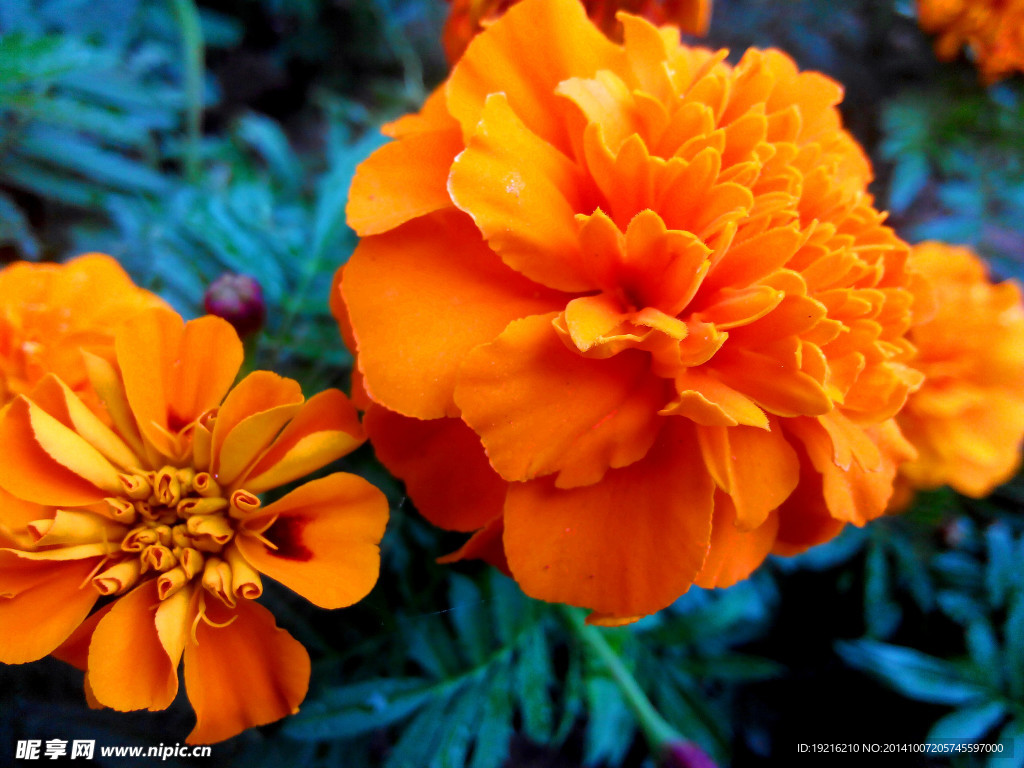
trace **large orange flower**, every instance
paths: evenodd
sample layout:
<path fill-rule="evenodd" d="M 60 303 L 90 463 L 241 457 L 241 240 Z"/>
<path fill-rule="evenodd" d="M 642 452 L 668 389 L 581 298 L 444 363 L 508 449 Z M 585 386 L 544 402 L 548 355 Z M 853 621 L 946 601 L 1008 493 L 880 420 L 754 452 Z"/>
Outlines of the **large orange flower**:
<path fill-rule="evenodd" d="M 991 283 L 984 263 L 968 248 L 930 242 L 914 246 L 909 264 L 928 278 L 935 292 L 936 313 L 926 322 L 915 325 L 909 336 L 920 351 L 914 365 L 926 375 L 925 385 L 910 397 L 897 421 L 918 452 L 918 458 L 901 466 L 900 475 L 914 488 L 933 488 L 946 484 L 967 495 L 980 498 L 1011 477 L 1019 465 L 1021 445 L 1024 438 L 1024 311 L 1020 289 L 1014 282 Z"/>
<path fill-rule="evenodd" d="M 0 270 L 0 406 L 16 395 L 26 392 L 47 373 L 56 373 L 76 392 L 83 393 L 87 380 L 80 349 L 110 358 L 112 354 L 112 328 L 125 318 L 146 307 L 167 306 L 158 296 L 136 286 L 113 258 L 100 254 L 87 254 L 63 264 L 18 262 Z"/>
<path fill-rule="evenodd" d="M 421 112 L 389 126 L 396 139 L 359 167 L 350 195 L 349 222 L 364 238 L 340 276 L 333 308 L 357 357 L 368 433 L 384 463 L 402 479 L 420 510 L 439 526 L 478 533 L 457 556 L 480 556 L 508 568 L 529 595 L 592 608 L 605 621 L 651 613 L 669 604 L 692 584 L 726 585 L 746 576 L 771 551 L 796 552 L 832 537 L 848 522 L 861 524 L 885 511 L 897 463 L 912 453 L 892 419 L 921 377 L 905 363 L 913 351 L 905 336 L 912 318 L 906 245 L 886 227 L 865 188 L 872 172 L 862 151 L 840 125 L 841 87 L 818 73 L 803 73 L 781 52 L 750 50 L 734 68 L 718 53 L 682 46 L 675 30 L 623 15 L 624 44 L 609 42 L 573 0 L 524 0 L 483 32 Z"/>
<path fill-rule="evenodd" d="M 657 24 L 675 24 L 685 33 L 702 36 L 707 33 L 711 18 L 712 0 L 581 0 L 589 16 L 608 36 L 621 40 L 622 28 L 616 17 L 618 10 L 640 15 Z M 519 0 L 448 0 L 452 6 L 441 38 L 450 63 L 457 61 L 473 38 L 484 28 L 502 15 Z"/>
<path fill-rule="evenodd" d="M 167 708 L 177 693 L 179 660 L 184 659 L 186 689 L 198 718 L 189 743 L 218 741 L 294 712 L 306 694 L 310 671 L 309 655 L 256 600 L 262 593 L 261 573 L 280 582 L 327 609 L 350 605 L 369 592 L 379 573 L 379 544 L 388 516 L 384 495 L 359 477 L 339 472 L 308 482 L 264 507 L 258 495 L 299 478 L 354 449 L 363 439 L 356 412 L 342 392 L 330 389 L 305 401 L 297 383 L 268 372 L 256 371 L 231 388 L 242 361 L 242 345 L 228 322 L 209 316 L 186 324 L 170 309 L 147 310 L 121 326 L 115 338 L 116 363 L 87 355 L 88 374 L 109 415 L 111 427 L 102 422 L 59 377 L 48 375 L 28 394 L 13 399 L 0 419 L 4 460 L 0 465 L 0 521 L 8 546 L 0 552 L 0 662 L 21 664 L 52 653 L 85 669 L 89 701 L 120 710 Z"/>
<path fill-rule="evenodd" d="M 969 48 L 982 77 L 989 83 L 1016 72 L 1024 71 L 1024 0 L 918 0 L 917 6 L 920 25 L 925 31 L 938 35 L 935 45 L 937 56 L 943 60 L 954 59 L 965 45 Z"/>

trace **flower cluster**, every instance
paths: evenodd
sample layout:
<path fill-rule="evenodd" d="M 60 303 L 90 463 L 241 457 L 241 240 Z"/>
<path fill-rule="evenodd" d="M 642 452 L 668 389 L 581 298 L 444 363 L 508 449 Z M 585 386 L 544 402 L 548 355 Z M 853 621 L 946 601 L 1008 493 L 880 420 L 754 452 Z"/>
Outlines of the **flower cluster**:
<path fill-rule="evenodd" d="M 769 552 L 794 553 L 833 537 L 846 523 L 862 524 L 887 509 L 897 465 L 914 454 L 892 419 L 923 377 L 909 365 L 916 281 L 905 266 L 909 248 L 886 226 L 866 190 L 872 172 L 863 151 L 840 124 L 841 87 L 821 74 L 800 71 L 783 52 L 750 49 L 734 67 L 719 53 L 680 44 L 678 31 L 622 14 L 623 44 L 609 41 L 574 0 L 522 0 L 484 30 L 421 110 L 390 125 L 393 141 L 363 162 L 352 185 L 347 215 L 363 240 L 338 278 L 332 306 L 358 363 L 368 433 L 383 463 L 402 479 L 421 512 L 441 527 L 476 533 L 454 557 L 482 557 L 510 571 L 528 595 L 592 608 L 592 620 L 612 623 L 660 610 L 693 584 L 722 587 L 748 575 Z M 526 38 L 546 41 L 521 55 Z"/>
<path fill-rule="evenodd" d="M 622 11 L 642 16 L 657 24 L 674 24 L 686 33 L 699 36 L 705 35 L 710 24 L 712 0 L 583 0 L 583 4 L 590 18 L 607 34 L 616 39 L 621 39 L 622 28 L 616 17 L 617 12 Z M 443 33 L 442 41 L 448 58 L 453 63 L 459 59 L 469 43 L 477 34 L 507 11 L 517 0 L 449 0 L 451 7 Z"/>
<path fill-rule="evenodd" d="M 102 254 L 86 254 L 63 264 L 18 262 L 0 270 L 0 405 L 29 390 L 47 373 L 54 373 L 75 391 L 87 397 L 87 377 L 80 350 L 111 358 L 113 342 L 112 330 L 125 318 L 146 307 L 167 306 L 158 296 L 136 286 L 113 258 Z"/>
<path fill-rule="evenodd" d="M 912 328 L 910 337 L 919 352 L 913 364 L 926 376 L 924 385 L 911 396 L 898 417 L 899 426 L 918 452 L 917 458 L 900 466 L 900 476 L 908 487 L 926 489 L 947 485 L 968 496 L 985 497 L 997 485 L 1009 479 L 1019 466 L 1021 445 L 1024 440 L 1024 307 L 1019 286 L 1009 281 L 993 285 L 981 260 L 969 249 L 930 241 L 913 247 L 909 265 L 930 280 L 935 296 L 935 314 Z M 909 488 L 902 488 L 903 501 Z"/>
<path fill-rule="evenodd" d="M 184 683 L 198 719 L 189 743 L 214 742 L 296 711 L 308 688 L 310 661 L 306 652 L 255 599 L 263 593 L 262 575 L 277 580 L 322 607 L 345 607 L 366 596 L 378 577 L 379 548 L 388 515 L 385 496 L 362 478 L 338 472 L 308 482 L 265 506 L 259 494 L 295 481 L 354 449 L 364 440 L 356 412 L 343 393 L 332 389 L 305 400 L 297 382 L 258 370 L 231 387 L 242 362 L 242 345 L 230 324 L 211 315 L 186 323 L 168 308 L 142 310 L 118 326 L 111 359 L 83 350 L 81 362 L 102 409 L 93 411 L 60 376 L 51 373 L 9 403 L 0 416 L 0 442 L 6 447 L 0 474 L 0 660 L 5 663 L 29 662 L 51 653 L 86 670 L 86 692 L 91 702 L 123 711 L 167 708 L 177 693 L 179 662 L 184 658 Z"/>
<path fill-rule="evenodd" d="M 955 58 L 964 46 L 968 47 L 983 78 L 989 83 L 1014 73 L 1024 71 L 1024 0 L 918 0 L 917 5 L 920 25 L 925 30 L 938 36 L 935 45 L 937 56 L 946 60 Z"/>

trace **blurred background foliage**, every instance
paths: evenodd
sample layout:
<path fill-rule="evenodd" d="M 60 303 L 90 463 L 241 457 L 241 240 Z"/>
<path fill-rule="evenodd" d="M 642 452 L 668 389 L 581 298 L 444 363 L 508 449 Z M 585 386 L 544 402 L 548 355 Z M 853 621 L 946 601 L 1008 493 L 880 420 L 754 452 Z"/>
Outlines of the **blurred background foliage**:
<path fill-rule="evenodd" d="M 356 165 L 381 142 L 379 124 L 417 107 L 447 69 L 437 40 L 447 7 L 442 0 L 201 0 L 3 0 L 0 4 L 0 261 L 60 259 L 92 249 L 114 254 L 141 284 L 158 291 L 187 316 L 201 314 L 204 289 L 222 272 L 247 272 L 262 284 L 269 307 L 266 328 L 249 343 L 252 364 L 300 379 L 308 392 L 346 383 L 351 362 L 326 305 L 331 277 L 356 243 L 343 218 L 348 186 Z M 983 502 L 942 490 L 920 496 L 913 508 L 791 560 L 773 559 L 748 581 L 717 593 L 693 589 L 668 610 L 628 627 L 600 633 L 666 719 L 725 766 L 832 762 L 795 753 L 799 742 L 919 742 L 927 737 L 1009 745 L 1024 734 L 1024 485 L 1020 477 Z M 433 559 L 460 542 L 422 522 L 366 447 L 346 463 L 389 492 L 394 514 L 384 541 L 382 578 L 369 598 L 347 611 L 324 612 L 271 587 L 265 597 L 279 621 L 310 650 L 315 665 L 310 694 L 298 715 L 214 746 L 210 765 L 534 767 L 657 765 L 608 667 L 583 639 L 577 613 L 526 599 L 512 582 L 479 564 L 439 567 Z M 822 70 L 846 84 L 844 116 L 876 164 L 874 193 L 903 237 L 972 244 L 988 258 L 997 277 L 1024 277 L 1024 77 L 984 88 L 968 59 L 937 63 L 910 0 L 716 0 L 709 44 L 729 46 L 737 57 L 749 45 L 782 47 L 804 67 Z M 91 738 L 108 745 L 182 742 L 192 723 L 183 699 L 166 712 L 124 714 L 87 708 L 78 671 L 50 659 L 21 667 L 0 667 L 0 763 L 10 760 L 16 739 Z M 1024 766 L 1023 740 L 1012 757 L 900 755 L 889 765 Z"/>

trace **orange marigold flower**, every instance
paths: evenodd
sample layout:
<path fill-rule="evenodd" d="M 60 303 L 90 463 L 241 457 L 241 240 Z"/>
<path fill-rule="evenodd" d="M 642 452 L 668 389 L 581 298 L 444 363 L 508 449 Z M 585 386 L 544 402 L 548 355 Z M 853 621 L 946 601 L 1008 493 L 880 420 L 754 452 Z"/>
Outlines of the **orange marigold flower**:
<path fill-rule="evenodd" d="M 901 466 L 900 475 L 912 488 L 927 489 L 947 484 L 966 495 L 982 498 L 1013 475 L 1020 463 L 1021 444 L 1024 439 L 1024 307 L 1019 286 L 1010 281 L 993 284 L 981 259 L 968 248 L 928 242 L 913 247 L 909 265 L 927 277 L 935 294 L 935 316 L 913 327 L 909 336 L 919 350 L 914 365 L 926 375 L 925 384 L 909 398 L 897 421 L 918 452 L 918 458 Z"/>
<path fill-rule="evenodd" d="M 725 585 L 744 577 L 771 551 L 797 552 L 884 512 L 898 462 L 912 453 L 892 419 L 922 377 L 907 365 L 913 297 L 905 262 L 909 248 L 888 229 L 865 189 L 872 173 L 862 150 L 840 124 L 841 87 L 820 73 L 802 72 L 779 51 L 751 50 L 733 67 L 718 53 L 680 45 L 678 31 L 623 14 L 624 44 L 606 39 L 573 0 L 523 0 L 481 34 L 418 115 L 402 118 L 387 129 L 397 138 L 362 163 L 353 182 L 347 215 L 363 239 L 338 279 L 332 307 L 357 358 L 368 433 L 382 461 L 403 480 L 419 509 L 440 527 L 478 532 L 455 557 L 482 557 L 506 569 L 534 597 L 589 607 L 604 621 L 618 621 L 663 609 L 692 584 Z"/>
<path fill-rule="evenodd" d="M 166 306 L 161 298 L 136 286 L 114 259 L 102 254 L 87 254 L 63 264 L 18 262 L 0 270 L 0 405 L 30 389 L 47 373 L 58 374 L 75 392 L 83 393 L 88 384 L 80 351 L 84 349 L 108 358 L 112 357 L 112 329 L 123 319 L 146 307 Z"/>
<path fill-rule="evenodd" d="M 272 577 L 323 608 L 347 607 L 367 594 L 378 578 L 380 541 L 388 517 L 384 494 L 359 477 L 339 472 L 308 482 L 264 507 L 259 494 L 302 477 L 352 450 L 364 440 L 357 414 L 343 393 L 330 389 L 305 401 L 297 382 L 260 370 L 232 386 L 244 354 L 238 336 L 226 321 L 210 316 L 186 323 L 169 309 L 152 309 L 122 325 L 115 336 L 115 363 L 86 353 L 88 377 L 110 415 L 110 427 L 98 418 L 62 379 L 48 374 L 32 391 L 11 401 L 0 418 L 0 441 L 6 448 L 0 471 L 0 532 L 8 545 L 0 553 L 0 662 L 23 663 L 52 653 L 86 670 L 86 691 L 90 701 L 122 711 L 166 708 L 176 696 L 181 657 L 187 692 L 198 718 L 189 743 L 218 741 L 296 711 L 307 690 L 311 663 L 304 647 L 276 625 L 272 614 L 253 600 L 262 594 L 262 576 Z M 94 611 L 100 597 L 116 597 Z"/>
<path fill-rule="evenodd" d="M 1024 71 L 1024 0 L 918 0 L 917 6 L 920 25 L 925 31 L 938 35 L 935 45 L 937 56 L 944 60 L 954 59 L 964 46 L 968 47 L 984 80 L 990 83 L 1018 71 Z"/>
<path fill-rule="evenodd" d="M 590 18 L 608 35 L 618 40 L 622 39 L 622 27 L 616 18 L 617 11 L 622 11 L 642 16 L 657 24 L 674 24 L 686 33 L 699 36 L 706 35 L 710 23 L 713 0 L 581 0 Z M 453 63 L 459 59 L 472 39 L 483 29 L 506 12 L 517 0 L 448 0 L 452 6 L 442 34 L 442 42 L 449 61 Z"/>

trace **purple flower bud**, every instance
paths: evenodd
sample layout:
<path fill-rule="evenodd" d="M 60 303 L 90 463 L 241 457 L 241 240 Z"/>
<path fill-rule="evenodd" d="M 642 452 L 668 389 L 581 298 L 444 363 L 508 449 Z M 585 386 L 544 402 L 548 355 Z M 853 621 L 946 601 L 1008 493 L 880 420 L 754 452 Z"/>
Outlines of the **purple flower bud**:
<path fill-rule="evenodd" d="M 676 741 L 667 744 L 661 756 L 660 768 L 717 768 L 715 763 L 701 748 L 691 741 Z"/>
<path fill-rule="evenodd" d="M 208 287 L 204 297 L 204 306 L 207 313 L 223 318 L 233 325 L 241 338 L 253 334 L 261 328 L 265 319 L 266 309 L 260 284 L 252 276 L 224 273 Z"/>

